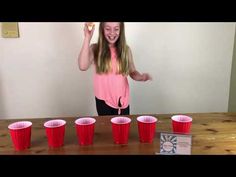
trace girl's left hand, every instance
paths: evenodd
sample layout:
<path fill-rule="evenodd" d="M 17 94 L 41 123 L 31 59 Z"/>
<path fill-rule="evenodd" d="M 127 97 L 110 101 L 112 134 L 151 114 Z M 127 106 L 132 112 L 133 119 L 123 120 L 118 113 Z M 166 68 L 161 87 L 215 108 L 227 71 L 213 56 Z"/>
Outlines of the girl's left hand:
<path fill-rule="evenodd" d="M 145 81 L 152 80 L 152 77 L 147 73 L 143 73 L 142 76 L 142 81 Z"/>

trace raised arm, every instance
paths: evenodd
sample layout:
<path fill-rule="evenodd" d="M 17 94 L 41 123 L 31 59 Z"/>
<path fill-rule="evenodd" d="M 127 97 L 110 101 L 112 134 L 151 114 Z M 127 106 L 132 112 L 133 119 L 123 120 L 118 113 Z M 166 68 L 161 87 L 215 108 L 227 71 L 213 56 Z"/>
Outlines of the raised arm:
<path fill-rule="evenodd" d="M 84 30 L 84 39 L 83 44 L 81 50 L 79 54 L 78 61 L 79 69 L 82 71 L 86 71 L 92 63 L 94 58 L 93 49 L 93 45 L 90 46 L 90 42 L 94 32 L 94 25 L 90 32 L 88 27 L 88 23 L 85 23 Z"/>
<path fill-rule="evenodd" d="M 131 48 L 128 48 L 129 62 L 129 74 L 132 79 L 136 81 L 143 81 L 152 80 L 152 78 L 148 73 L 144 73 L 142 74 L 136 70 L 133 59 L 132 53 L 130 49 Z"/>

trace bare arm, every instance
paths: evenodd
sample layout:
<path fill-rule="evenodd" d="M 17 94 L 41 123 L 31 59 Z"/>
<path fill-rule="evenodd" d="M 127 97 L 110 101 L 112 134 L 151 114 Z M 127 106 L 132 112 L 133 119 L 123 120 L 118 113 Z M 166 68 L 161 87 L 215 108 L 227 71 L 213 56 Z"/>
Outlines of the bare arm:
<path fill-rule="evenodd" d="M 88 28 L 88 24 L 86 23 L 84 27 L 84 35 L 85 35 L 83 43 L 81 50 L 79 54 L 78 61 L 79 69 L 82 71 L 86 71 L 92 63 L 93 61 L 94 56 L 93 53 L 93 45 L 90 46 L 90 42 L 94 31 L 94 26 L 91 31 Z"/>
<path fill-rule="evenodd" d="M 136 81 L 143 81 L 152 80 L 151 76 L 147 73 L 144 73 L 142 74 L 136 70 L 133 59 L 132 53 L 129 47 L 128 51 L 129 57 L 129 74 L 132 79 Z"/>

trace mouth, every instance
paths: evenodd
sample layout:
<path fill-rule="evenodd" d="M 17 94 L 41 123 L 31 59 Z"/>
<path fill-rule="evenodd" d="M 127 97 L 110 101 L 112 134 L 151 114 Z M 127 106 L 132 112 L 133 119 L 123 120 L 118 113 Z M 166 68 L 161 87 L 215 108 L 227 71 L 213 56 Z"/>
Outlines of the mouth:
<path fill-rule="evenodd" d="M 108 36 L 108 39 L 111 41 L 115 41 L 117 38 L 117 36 Z"/>

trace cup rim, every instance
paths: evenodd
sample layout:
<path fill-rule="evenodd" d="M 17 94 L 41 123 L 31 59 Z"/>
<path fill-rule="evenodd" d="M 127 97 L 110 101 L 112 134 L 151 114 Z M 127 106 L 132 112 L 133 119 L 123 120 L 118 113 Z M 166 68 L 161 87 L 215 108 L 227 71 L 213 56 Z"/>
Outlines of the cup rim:
<path fill-rule="evenodd" d="M 170 118 L 174 121 L 179 122 L 192 122 L 192 117 L 185 115 L 174 115 Z M 185 120 L 179 120 L 180 116 L 181 117 L 185 118 Z"/>
<path fill-rule="evenodd" d="M 111 118 L 111 123 L 116 124 L 127 124 L 131 122 L 131 118 L 123 116 L 119 116 Z M 126 122 L 121 123 L 113 122 L 117 119 L 119 118 L 123 118 L 127 120 Z"/>
<path fill-rule="evenodd" d="M 95 123 L 96 121 L 96 119 L 91 117 L 81 117 L 83 118 L 78 118 L 75 120 L 75 124 L 78 125 L 91 125 Z M 91 120 L 91 123 L 85 124 L 80 123 L 79 121 L 84 120 L 89 120 L 87 119 Z"/>
<path fill-rule="evenodd" d="M 138 122 L 145 123 L 154 123 L 158 121 L 158 118 L 157 118 L 153 116 L 145 115 L 141 115 L 143 116 L 138 116 L 137 119 Z M 145 117 L 149 117 L 153 119 L 153 121 L 149 122 L 145 122 L 142 120 L 141 119 Z"/>
<path fill-rule="evenodd" d="M 66 121 L 61 119 L 53 119 L 55 120 L 50 120 L 45 122 L 44 125 L 44 127 L 49 128 L 57 128 L 65 125 L 66 123 Z M 56 126 L 49 126 L 48 124 L 52 123 L 50 122 L 58 122 L 62 123 Z"/>
<path fill-rule="evenodd" d="M 32 126 L 32 122 L 30 121 L 19 121 L 11 123 L 8 127 L 8 129 L 13 130 L 19 130 L 27 128 L 31 126 Z M 13 127 L 17 124 L 19 124 L 19 123 L 23 123 L 27 124 L 23 127 L 18 127 L 20 128 Z"/>

